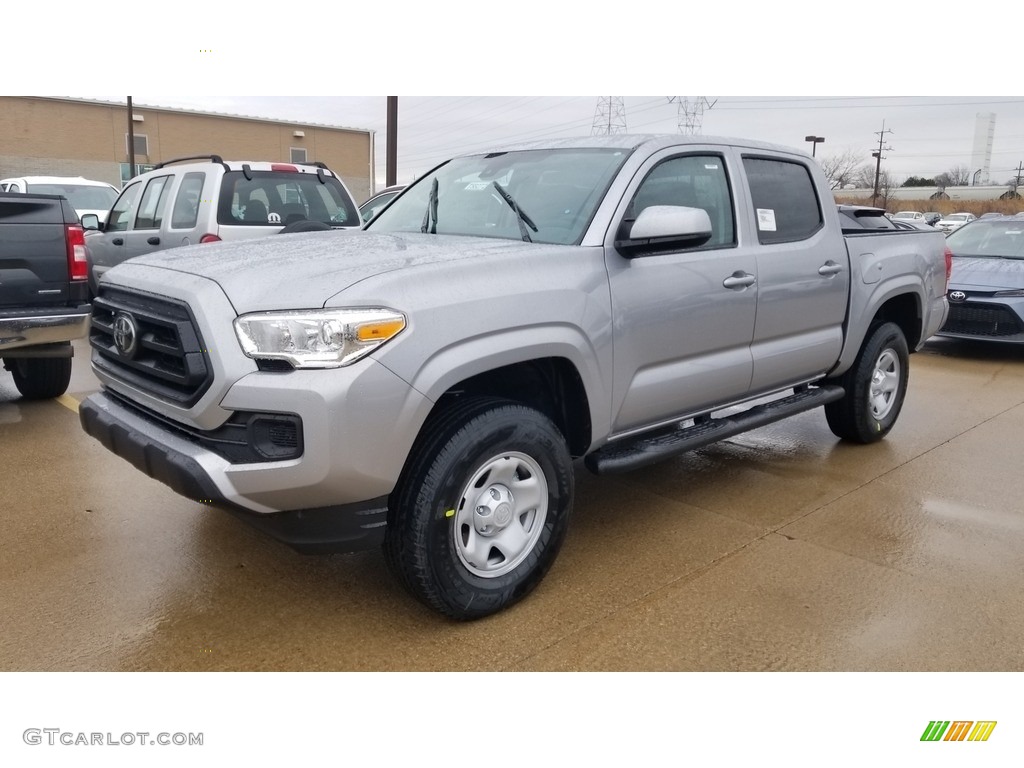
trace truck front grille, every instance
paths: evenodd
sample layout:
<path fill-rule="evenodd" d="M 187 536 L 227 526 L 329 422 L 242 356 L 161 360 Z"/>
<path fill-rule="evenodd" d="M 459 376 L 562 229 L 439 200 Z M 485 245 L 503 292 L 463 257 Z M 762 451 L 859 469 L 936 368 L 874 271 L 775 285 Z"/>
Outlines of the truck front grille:
<path fill-rule="evenodd" d="M 209 387 L 213 378 L 206 349 L 191 312 L 186 304 L 163 297 L 101 285 L 99 296 L 94 300 L 90 336 L 93 364 L 102 372 L 159 398 L 186 407 L 194 405 Z"/>
<path fill-rule="evenodd" d="M 989 338 L 999 338 L 1021 334 L 1024 330 L 1019 317 L 1005 306 L 986 304 L 951 304 L 947 320 L 941 331 L 952 333 Z"/>

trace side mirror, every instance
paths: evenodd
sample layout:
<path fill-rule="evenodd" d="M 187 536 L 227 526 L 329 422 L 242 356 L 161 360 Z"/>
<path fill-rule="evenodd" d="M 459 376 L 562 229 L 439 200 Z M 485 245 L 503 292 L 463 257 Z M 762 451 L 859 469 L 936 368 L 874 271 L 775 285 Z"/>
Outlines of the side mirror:
<path fill-rule="evenodd" d="M 630 257 L 641 255 L 646 251 L 656 251 L 675 248 L 697 247 L 706 243 L 712 237 L 712 226 L 709 215 L 704 209 L 679 206 L 649 206 L 643 210 L 633 223 L 625 237 L 616 241 L 616 247 Z"/>
<path fill-rule="evenodd" d="M 88 230 L 101 231 L 101 226 L 97 214 L 88 213 L 81 216 L 81 222 L 83 229 Z"/>

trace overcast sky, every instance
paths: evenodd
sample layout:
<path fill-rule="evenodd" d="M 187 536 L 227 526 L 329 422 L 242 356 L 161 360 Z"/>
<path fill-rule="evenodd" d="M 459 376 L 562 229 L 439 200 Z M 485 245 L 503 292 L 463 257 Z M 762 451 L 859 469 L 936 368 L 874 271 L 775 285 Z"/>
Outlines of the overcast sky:
<path fill-rule="evenodd" d="M 819 157 L 854 151 L 868 163 L 882 138 L 883 168 L 902 178 L 911 175 L 930 177 L 960 165 L 977 171 L 972 155 L 979 114 L 995 114 L 995 126 L 990 168 L 992 183 L 1003 183 L 1016 173 L 1017 164 L 1024 160 L 1024 97 L 955 96 L 943 97 L 881 96 L 846 98 L 826 96 L 724 96 L 708 93 L 701 123 L 702 134 L 751 138 L 811 150 L 808 134 L 826 139 L 814 148 Z M 398 183 L 406 183 L 455 153 L 485 149 L 508 142 L 591 134 L 601 96 L 398 96 Z M 165 106 L 376 130 L 376 174 L 379 187 L 385 180 L 386 96 L 200 97 L 133 95 L 135 105 Z M 677 133 L 686 113 L 680 99 L 691 109 L 701 102 L 701 95 L 676 97 L 654 95 L 621 97 L 627 131 L 638 133 Z"/>
<path fill-rule="evenodd" d="M 10 93 L 122 100 L 129 93 L 137 103 L 375 130 L 377 186 L 385 183 L 386 94 L 399 95 L 397 179 L 404 184 L 453 154 L 516 141 L 591 134 L 600 94 L 649 94 L 624 97 L 626 128 L 631 132 L 679 132 L 680 105 L 670 99 L 684 90 L 715 103 L 702 117 L 702 134 L 759 139 L 809 150 L 807 134 L 826 138 L 815 150 L 824 157 L 854 151 L 868 163 L 882 138 L 883 168 L 898 177 L 933 176 L 960 165 L 977 170 L 972 156 L 978 113 L 996 114 L 990 169 L 992 183 L 1005 183 L 1024 160 L 1024 94 L 1010 39 L 1000 44 L 996 16 L 963 12 L 961 6 L 940 0 L 926 4 L 897 1 L 862 9 L 784 0 L 759 5 L 722 0 L 696 7 L 634 0 L 622 8 L 531 0 L 484 4 L 477 0 L 434 0 L 430 4 L 342 6 L 306 0 L 285 25 L 272 15 L 246 14 L 192 0 L 180 0 L 172 14 L 132 3 L 133 32 L 120 35 L 113 26 L 82 38 L 79 25 L 49 31 L 56 51 L 64 34 L 76 55 L 63 67 L 24 75 L 8 68 Z M 30 45 L 14 35 L 7 61 L 18 61 L 18 45 Z M 190 14 L 201 12 L 205 23 L 192 24 Z M 13 14 L 43 14 L 18 6 Z"/>

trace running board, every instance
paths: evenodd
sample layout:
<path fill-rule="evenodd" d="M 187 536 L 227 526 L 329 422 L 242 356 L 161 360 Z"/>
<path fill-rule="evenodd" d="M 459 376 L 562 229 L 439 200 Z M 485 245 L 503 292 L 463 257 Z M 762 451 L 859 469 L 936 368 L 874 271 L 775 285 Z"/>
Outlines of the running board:
<path fill-rule="evenodd" d="M 590 471 L 599 475 L 619 473 L 646 466 L 818 407 L 840 399 L 845 395 L 845 390 L 837 384 L 804 389 L 784 398 L 752 407 L 746 411 L 716 418 L 698 419 L 692 426 L 644 434 L 608 444 L 585 458 L 585 464 Z"/>

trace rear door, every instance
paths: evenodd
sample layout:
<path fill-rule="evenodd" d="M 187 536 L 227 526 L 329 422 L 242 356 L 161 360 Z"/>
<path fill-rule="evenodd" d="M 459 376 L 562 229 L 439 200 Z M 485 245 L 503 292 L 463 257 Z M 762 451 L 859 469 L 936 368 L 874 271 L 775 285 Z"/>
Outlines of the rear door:
<path fill-rule="evenodd" d="M 833 200 L 820 200 L 810 167 L 797 158 L 767 153 L 743 154 L 742 165 L 750 195 L 750 209 L 746 211 L 758 241 L 757 256 L 758 288 L 756 318 L 751 349 L 753 357 L 752 394 L 774 390 L 824 373 L 838 360 L 842 347 L 850 281 L 847 248 L 838 228 L 826 227 L 825 205 L 835 207 Z"/>

